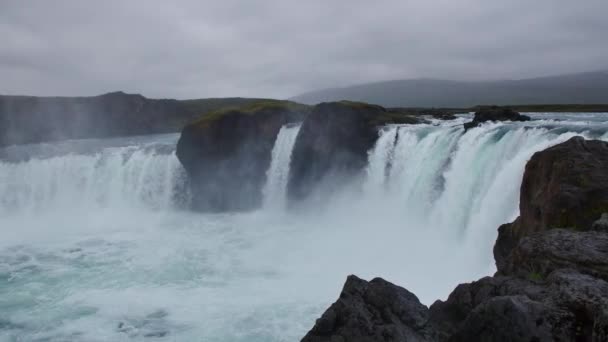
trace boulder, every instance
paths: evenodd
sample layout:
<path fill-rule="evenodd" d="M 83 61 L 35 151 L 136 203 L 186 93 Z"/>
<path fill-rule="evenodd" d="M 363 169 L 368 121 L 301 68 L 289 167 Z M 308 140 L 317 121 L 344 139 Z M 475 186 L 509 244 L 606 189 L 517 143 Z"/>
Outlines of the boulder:
<path fill-rule="evenodd" d="M 464 124 L 465 131 L 478 126 L 484 122 L 491 121 L 528 121 L 532 119 L 529 116 L 523 115 L 515 111 L 508 108 L 503 108 L 494 106 L 481 109 L 474 114 L 474 119 L 470 122 Z"/>
<path fill-rule="evenodd" d="M 408 291 L 385 281 L 376 279 L 368 283 L 353 276 L 349 277 L 340 297 L 321 317 L 302 341 L 449 341 L 453 342 L 498 341 L 605 341 L 608 334 L 608 283 L 606 279 L 608 244 L 608 234 L 597 232 L 580 232 L 562 229 L 555 229 L 534 234 L 521 240 L 507 259 L 508 268 L 493 277 L 486 277 L 472 283 L 459 285 L 450 295 L 446 301 L 437 301 L 428 310 Z"/>
<path fill-rule="evenodd" d="M 177 145 L 177 156 L 187 172 L 190 180 L 192 195 L 192 206 L 194 210 L 215 212 L 235 210 L 248 210 L 261 206 L 262 188 L 266 180 L 266 172 L 270 164 L 272 148 L 279 131 L 284 124 L 303 120 L 309 109 L 305 106 L 291 102 L 274 100 L 257 102 L 243 107 L 215 111 L 188 125 L 183 130 Z"/>
<path fill-rule="evenodd" d="M 497 241 L 494 248 L 494 254 L 499 271 L 504 259 L 521 238 L 536 232 L 558 227 L 570 228 L 582 231 L 591 229 L 593 224 L 604 213 L 608 211 L 608 143 L 602 141 L 586 140 L 581 137 L 574 137 L 567 141 L 534 154 L 526 166 L 520 192 L 520 216 L 512 223 L 500 227 Z"/>
<path fill-rule="evenodd" d="M 377 341 L 396 342 L 427 341 L 425 327 L 428 317 L 428 308 L 419 302 L 418 298 L 407 290 L 386 281 L 380 278 L 376 278 L 368 282 L 352 275 L 347 279 L 339 299 L 317 320 L 313 328 L 301 341 L 306 342 L 373 342 Z"/>
<path fill-rule="evenodd" d="M 329 191 L 354 176 L 358 175 L 367 165 L 368 152 L 374 145 L 378 137 L 378 127 L 383 125 L 407 123 L 412 124 L 423 122 L 421 119 L 395 112 L 391 112 L 380 106 L 348 101 L 322 103 L 314 107 L 303 123 L 296 141 L 293 152 L 288 187 L 288 194 L 290 199 L 302 200 L 308 198 L 314 188 L 319 188 L 318 184 L 323 184 L 322 188 Z"/>

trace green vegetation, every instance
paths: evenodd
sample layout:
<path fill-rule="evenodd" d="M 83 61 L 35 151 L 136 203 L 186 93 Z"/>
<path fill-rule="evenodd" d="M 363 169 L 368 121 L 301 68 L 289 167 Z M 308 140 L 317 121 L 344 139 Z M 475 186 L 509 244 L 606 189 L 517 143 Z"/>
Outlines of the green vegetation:
<path fill-rule="evenodd" d="M 205 99 L 181 100 L 178 102 L 187 110 L 198 115 L 199 115 L 213 111 L 223 108 L 232 107 L 237 107 L 247 105 L 256 102 L 260 101 L 264 101 L 267 99 L 251 98 L 209 98 Z"/>
<path fill-rule="evenodd" d="M 258 100 L 252 101 L 241 106 L 229 106 L 221 107 L 215 110 L 208 112 L 203 116 L 197 120 L 193 122 L 193 125 L 200 126 L 206 126 L 210 123 L 228 114 L 235 114 L 242 115 L 240 114 L 251 115 L 261 113 L 275 113 L 279 111 L 288 112 L 296 112 L 305 113 L 310 111 L 310 106 L 305 105 L 290 101 L 263 99 L 265 100 Z"/>
<path fill-rule="evenodd" d="M 384 108 L 378 105 L 371 104 L 363 102 L 351 101 L 345 100 L 344 100 L 337 102 L 343 105 L 358 109 L 379 109 L 384 110 Z"/>
<path fill-rule="evenodd" d="M 544 279 L 543 275 L 537 272 L 530 272 L 528 275 L 528 279 L 532 281 L 537 281 L 535 282 L 543 281 Z"/>

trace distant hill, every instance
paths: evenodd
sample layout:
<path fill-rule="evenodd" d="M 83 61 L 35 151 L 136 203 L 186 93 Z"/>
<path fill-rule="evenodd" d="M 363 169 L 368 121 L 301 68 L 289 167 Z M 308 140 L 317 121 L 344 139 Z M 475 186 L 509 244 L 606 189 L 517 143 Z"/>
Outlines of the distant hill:
<path fill-rule="evenodd" d="M 291 100 L 307 104 L 314 104 L 322 102 L 342 100 L 359 101 L 378 104 L 388 107 L 454 107 L 465 108 L 481 105 L 577 104 L 608 104 L 608 71 L 600 71 L 574 74 L 517 80 L 483 81 L 458 81 L 427 79 L 397 80 L 357 85 L 348 87 L 319 90 L 295 96 Z"/>
<path fill-rule="evenodd" d="M 44 97 L 22 96 L 0 96 L 0 146 L 61 140 L 66 139 L 92 138 L 178 132 L 188 123 L 208 112 L 223 108 L 242 105 L 261 100 L 244 98 L 218 98 L 191 100 L 150 99 L 138 94 L 128 94 L 121 92 L 114 92 L 98 96 L 86 97 Z"/>

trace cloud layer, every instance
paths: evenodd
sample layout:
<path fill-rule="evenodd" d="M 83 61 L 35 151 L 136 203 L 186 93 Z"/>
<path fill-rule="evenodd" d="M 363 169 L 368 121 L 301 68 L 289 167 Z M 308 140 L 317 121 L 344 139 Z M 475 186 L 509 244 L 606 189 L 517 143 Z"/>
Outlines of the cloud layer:
<path fill-rule="evenodd" d="M 449 79 L 480 79 L 521 78 L 608 68 L 608 0 L 567 1 L 549 0 L 522 0 L 500 1 L 474 0 L 317 0 L 303 1 L 281 0 L 164 1 L 156 0 L 106 0 L 102 1 L 42 0 L 8 0 L 0 3 L 0 94 L 60 95 L 93 95 L 116 90 L 139 93 L 149 97 L 189 98 L 223 96 L 287 97 L 310 90 L 383 80 L 427 77 Z"/>

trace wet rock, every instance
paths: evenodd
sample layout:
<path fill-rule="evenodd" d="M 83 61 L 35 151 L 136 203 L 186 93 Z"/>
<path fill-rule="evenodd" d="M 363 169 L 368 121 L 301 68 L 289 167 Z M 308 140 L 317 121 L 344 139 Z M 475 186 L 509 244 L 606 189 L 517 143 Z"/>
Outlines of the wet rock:
<path fill-rule="evenodd" d="M 378 127 L 388 124 L 406 123 L 415 124 L 425 120 L 400 113 L 390 111 L 380 106 L 356 102 L 342 101 L 338 102 L 322 103 L 314 107 L 303 123 L 293 150 L 288 187 L 288 195 L 290 199 L 301 200 L 309 198 L 312 193 L 312 189 L 322 188 L 325 192 L 331 192 L 352 178 L 357 176 L 367 165 L 368 152 L 374 145 L 378 137 Z"/>
<path fill-rule="evenodd" d="M 525 296 L 498 296 L 485 301 L 476 307 L 467 317 L 460 327 L 448 340 L 453 341 L 535 341 L 555 341 L 552 332 L 552 326 L 549 322 L 552 318 L 553 312 L 551 307 L 541 302 L 534 301 Z"/>
<path fill-rule="evenodd" d="M 593 224 L 604 213 L 608 211 L 608 143 L 602 141 L 586 140 L 581 137 L 574 137 L 569 140 L 540 152 L 535 153 L 526 166 L 520 192 L 520 216 L 512 223 L 499 228 L 499 235 L 493 251 L 499 271 L 508 255 L 508 254 L 521 238 L 536 232 L 554 228 L 569 228 L 581 231 L 592 229 Z"/>
<path fill-rule="evenodd" d="M 476 127 L 485 122 L 490 121 L 528 121 L 532 119 L 529 116 L 523 115 L 513 110 L 508 108 L 494 107 L 488 107 L 480 110 L 476 112 L 472 121 L 464 124 L 465 131 L 466 130 Z"/>
<path fill-rule="evenodd" d="M 303 120 L 309 107 L 285 101 L 264 101 L 236 109 L 222 110 L 208 114 L 199 120 L 184 127 L 177 145 L 177 156 L 188 173 L 191 191 L 193 196 L 192 203 L 193 208 L 200 211 L 224 211 L 253 209 L 261 205 L 262 189 L 266 179 L 266 172 L 270 164 L 272 148 L 279 131 L 284 124 Z"/>
<path fill-rule="evenodd" d="M 505 265 L 500 271 L 504 274 L 517 275 L 524 277 L 533 274 L 537 277 L 546 277 L 552 272 L 559 269 L 574 269 L 583 274 L 588 274 L 608 281 L 608 234 L 592 231 L 580 232 L 564 229 L 553 229 L 546 232 L 539 233 L 523 238 L 512 252 Z"/>
<path fill-rule="evenodd" d="M 417 297 L 408 291 L 379 278 L 374 279 L 368 282 L 351 275 L 347 279 L 340 297 L 323 315 L 316 323 L 312 330 L 301 340 L 307 342 L 340 341 L 347 342 L 398 341 L 402 342 L 417 341 L 426 341 L 424 328 L 428 317 L 428 308 L 420 303 Z"/>

